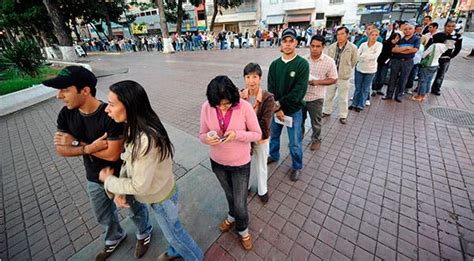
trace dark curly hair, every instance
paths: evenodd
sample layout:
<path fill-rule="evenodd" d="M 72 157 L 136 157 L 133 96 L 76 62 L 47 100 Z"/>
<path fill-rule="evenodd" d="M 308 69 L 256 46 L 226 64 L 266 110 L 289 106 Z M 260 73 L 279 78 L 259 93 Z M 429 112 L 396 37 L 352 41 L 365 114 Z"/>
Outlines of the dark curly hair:
<path fill-rule="evenodd" d="M 217 76 L 208 84 L 206 94 L 208 101 L 211 106 L 215 108 L 220 104 L 221 100 L 226 99 L 232 104 L 232 107 L 238 104 L 240 100 L 240 97 L 238 89 L 230 79 L 226 76 Z"/>

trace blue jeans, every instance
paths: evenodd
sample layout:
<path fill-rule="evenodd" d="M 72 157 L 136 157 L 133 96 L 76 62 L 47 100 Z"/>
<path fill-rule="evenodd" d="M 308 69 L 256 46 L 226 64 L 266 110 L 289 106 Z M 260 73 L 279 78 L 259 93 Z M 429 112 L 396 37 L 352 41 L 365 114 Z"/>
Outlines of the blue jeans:
<path fill-rule="evenodd" d="M 448 58 L 440 58 L 439 61 L 439 66 L 436 75 L 435 79 L 431 87 L 431 92 L 434 93 L 439 93 L 441 88 L 442 82 L 443 84 L 444 77 L 449 68 L 450 63 L 450 59 Z"/>
<path fill-rule="evenodd" d="M 399 99 L 401 98 L 405 89 L 406 84 L 408 80 L 409 74 L 414 66 L 412 58 L 406 59 L 399 59 L 395 58 L 391 60 L 391 67 L 390 82 L 387 90 L 386 97 L 392 98 L 394 96 Z M 398 84 L 397 82 L 398 79 Z"/>
<path fill-rule="evenodd" d="M 374 77 L 375 73 L 362 73 L 357 70 L 355 70 L 355 91 L 353 97 L 352 106 L 362 109 L 365 107 L 366 100 L 369 95 L 371 84 Z"/>
<path fill-rule="evenodd" d="M 113 200 L 109 199 L 102 184 L 91 182 L 87 182 L 87 190 L 92 207 L 99 224 L 103 225 L 105 229 L 105 244 L 110 245 L 115 244 L 124 237 L 125 233 L 126 233 L 121 226 L 116 206 Z M 127 196 L 127 202 L 130 206 L 131 218 L 134 223 L 137 227 L 137 239 L 143 239 L 151 233 L 152 229 L 147 210 L 146 205 L 142 204 L 135 200 L 133 196 Z"/>
<path fill-rule="evenodd" d="M 408 80 L 405 87 L 405 90 L 410 89 L 414 88 L 413 87 L 416 76 L 419 75 L 420 66 L 419 62 L 418 64 L 414 64 L 413 68 L 412 69 L 408 78 Z"/>
<path fill-rule="evenodd" d="M 303 168 L 303 164 L 302 159 L 303 159 L 302 140 L 302 111 L 300 110 L 290 115 L 286 115 L 293 118 L 293 127 L 287 127 L 290 155 L 292 159 L 292 169 L 299 170 Z M 270 157 L 275 160 L 279 160 L 280 156 L 280 138 L 283 126 L 275 122 L 275 118 L 272 117 L 271 129 L 270 148 Z"/>
<path fill-rule="evenodd" d="M 420 72 L 419 81 L 418 95 L 422 96 L 426 94 L 429 91 L 431 83 L 437 70 L 438 70 L 438 66 L 434 66 L 430 67 L 421 67 Z"/>
<path fill-rule="evenodd" d="M 227 166 L 219 164 L 211 159 L 211 164 L 212 170 L 215 174 L 225 193 L 225 194 L 229 209 L 228 215 L 235 218 L 237 231 L 240 232 L 247 231 L 249 220 L 247 205 L 248 187 L 250 175 L 250 163 L 240 166 Z"/>
<path fill-rule="evenodd" d="M 388 64 L 382 63 L 384 64 L 378 63 L 377 70 L 372 85 L 372 90 L 375 91 L 380 91 L 383 87 L 388 72 L 389 66 Z"/>
<path fill-rule="evenodd" d="M 154 213 L 158 223 L 165 237 L 170 245 L 167 250 L 167 255 L 173 257 L 180 256 L 185 260 L 203 260 L 203 252 L 182 225 L 179 219 L 178 210 L 178 194 L 176 191 L 169 200 L 168 199 L 160 203 L 154 203 L 150 205 Z"/>

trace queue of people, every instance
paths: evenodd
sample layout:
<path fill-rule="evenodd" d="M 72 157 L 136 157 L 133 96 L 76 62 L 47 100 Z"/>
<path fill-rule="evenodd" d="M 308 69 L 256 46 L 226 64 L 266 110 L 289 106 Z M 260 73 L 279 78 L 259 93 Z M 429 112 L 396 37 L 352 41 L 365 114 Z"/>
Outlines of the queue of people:
<path fill-rule="evenodd" d="M 295 183 L 302 176 L 304 123 L 309 112 L 312 129 L 310 151 L 317 151 L 321 145 L 322 118 L 330 116 L 333 110 L 333 101 L 338 95 L 339 122 L 347 124 L 348 110 L 363 111 L 370 96 L 371 86 L 374 95 L 385 94 L 384 100 L 393 99 L 400 103 L 411 71 L 414 67 L 414 55 L 420 54 L 417 94 L 412 99 L 422 102 L 429 91 L 432 79 L 431 93 L 438 95 L 450 62 L 460 51 L 463 37 L 454 32 L 455 23 L 447 20 L 442 33 L 434 33 L 435 23 L 428 24 L 426 50 L 420 51 L 422 29 L 415 32 L 416 24 L 404 23 L 382 33 L 373 25 L 366 26 L 366 36 L 354 44 L 349 40 L 350 30 L 343 26 L 336 29 L 336 41 L 328 46 L 325 38 L 317 33 L 308 40 L 310 55 L 306 57 L 299 56 L 295 49 L 302 43 L 295 28 L 287 28 L 281 32 L 280 45 L 282 55 L 273 61 L 269 68 L 267 81 L 268 91 L 261 89 L 262 68 L 257 64 L 249 63 L 243 70 L 245 87 L 241 92 L 228 76 L 217 76 L 207 85 L 206 100 L 201 106 L 199 140 L 209 147 L 209 156 L 212 169 L 224 192 L 229 209 L 226 217 L 217 227 L 222 233 L 229 232 L 234 226 L 244 250 L 252 250 L 253 244 L 249 229 L 247 198 L 250 189 L 256 185 L 259 199 L 265 204 L 269 201 L 267 164 L 280 161 L 280 138 L 283 128 L 287 128 L 290 155 L 292 163 L 288 176 Z M 81 66 L 69 66 L 62 70 L 56 78 L 45 81 L 44 85 L 58 89 L 57 98 L 66 102 L 58 117 L 58 130 L 53 139 L 57 153 L 63 157 L 82 156 L 87 176 L 87 190 L 97 221 L 105 228 L 104 247 L 96 256 L 96 260 L 106 260 L 127 236 L 118 219 L 117 208 L 128 208 L 137 230 L 135 256 L 140 259 L 147 251 L 150 243 L 152 227 L 148 213 L 150 207 L 169 245 L 168 249 L 160 255 L 159 260 L 172 260 L 176 258 L 187 260 L 203 260 L 203 252 L 180 222 L 177 203 L 179 190 L 172 171 L 173 145 L 159 117 L 151 107 L 146 91 L 139 83 L 128 80 L 112 84 L 109 89 L 108 104 L 95 98 L 97 79 L 91 72 Z M 349 107 L 349 79 L 355 73 L 355 92 Z M 381 91 L 389 68 L 390 79 L 386 94 Z"/>

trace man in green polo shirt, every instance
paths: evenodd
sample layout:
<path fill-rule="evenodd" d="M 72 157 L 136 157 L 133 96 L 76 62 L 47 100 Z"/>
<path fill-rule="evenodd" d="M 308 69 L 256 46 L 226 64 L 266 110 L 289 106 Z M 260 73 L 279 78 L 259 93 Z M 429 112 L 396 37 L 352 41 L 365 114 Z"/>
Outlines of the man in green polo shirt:
<path fill-rule="evenodd" d="M 296 54 L 296 47 L 298 43 L 296 31 L 290 28 L 286 28 L 282 33 L 281 46 L 282 57 L 274 60 L 270 66 L 268 76 L 268 91 L 274 94 L 276 105 L 274 110 L 275 116 L 272 120 L 271 126 L 270 155 L 268 163 L 277 162 L 280 157 L 279 148 L 280 150 L 280 138 L 283 125 L 276 123 L 275 117 L 283 121 L 286 115 L 292 118 L 292 127 L 287 127 L 290 155 L 292 159 L 292 169 L 290 175 L 290 180 L 295 181 L 299 179 L 300 173 L 303 167 L 302 132 L 301 123 L 302 125 L 302 109 L 304 105 L 303 99 L 307 90 L 309 74 L 309 65 L 306 59 Z"/>

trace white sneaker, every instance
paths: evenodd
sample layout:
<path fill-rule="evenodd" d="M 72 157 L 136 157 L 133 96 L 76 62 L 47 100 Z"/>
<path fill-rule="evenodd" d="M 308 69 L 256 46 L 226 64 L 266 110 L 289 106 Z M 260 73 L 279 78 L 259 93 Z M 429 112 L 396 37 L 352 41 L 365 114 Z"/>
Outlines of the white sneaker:
<path fill-rule="evenodd" d="M 366 100 L 365 106 L 366 104 L 366 106 L 370 106 L 371 105 L 370 100 Z"/>

